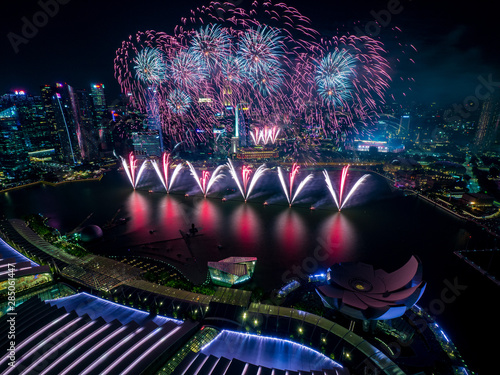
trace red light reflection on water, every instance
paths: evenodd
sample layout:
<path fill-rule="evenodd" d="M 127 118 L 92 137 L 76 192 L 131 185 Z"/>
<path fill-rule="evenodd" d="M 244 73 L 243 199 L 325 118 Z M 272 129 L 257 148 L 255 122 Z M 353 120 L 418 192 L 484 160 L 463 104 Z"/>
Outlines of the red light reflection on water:
<path fill-rule="evenodd" d="M 195 223 L 194 221 L 195 226 L 201 229 L 200 233 L 205 233 L 211 235 L 217 233 L 220 225 L 220 212 L 216 205 L 208 199 L 200 200 L 196 208 Z M 189 227 L 192 226 L 190 222 Z"/>
<path fill-rule="evenodd" d="M 128 199 L 126 204 L 127 210 L 131 218 L 128 227 L 128 232 L 133 232 L 141 230 L 145 228 L 149 223 L 150 213 L 150 209 L 148 200 L 143 197 L 141 193 L 134 190 L 130 195 Z"/>
<path fill-rule="evenodd" d="M 327 247 L 326 249 L 330 255 L 328 259 L 328 263 L 332 263 L 346 261 L 355 261 L 355 255 L 352 250 L 355 248 L 355 231 L 351 223 L 347 217 L 339 212 L 333 215 L 324 222 L 320 230 L 320 234 L 321 244 Z"/>
<path fill-rule="evenodd" d="M 276 240 L 281 249 L 285 251 L 285 253 L 292 254 L 296 254 L 306 249 L 304 247 L 307 240 L 307 231 L 304 223 L 301 217 L 292 209 L 287 209 L 277 217 L 274 233 L 275 231 Z"/>
<path fill-rule="evenodd" d="M 251 206 L 247 204 L 241 204 L 234 212 L 230 218 L 233 232 L 237 239 L 237 244 L 246 249 L 252 249 L 259 245 L 262 231 L 261 228 L 261 223 L 259 217 Z"/>
<path fill-rule="evenodd" d="M 164 231 L 168 239 L 169 238 L 178 238 L 180 235 L 179 230 L 187 231 L 188 225 L 184 211 L 180 203 L 173 197 L 169 195 L 165 195 L 162 199 L 160 203 L 160 213 L 159 211 L 160 218 L 159 222 L 161 223 L 162 231 Z"/>

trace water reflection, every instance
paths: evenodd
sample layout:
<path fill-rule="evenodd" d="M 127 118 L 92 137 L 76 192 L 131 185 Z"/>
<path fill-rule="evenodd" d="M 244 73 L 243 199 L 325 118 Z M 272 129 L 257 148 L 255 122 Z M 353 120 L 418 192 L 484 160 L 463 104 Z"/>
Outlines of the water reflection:
<path fill-rule="evenodd" d="M 148 200 L 141 193 L 137 191 L 133 191 L 129 196 L 126 202 L 126 207 L 130 217 L 130 220 L 128 224 L 128 232 L 137 232 L 135 231 L 150 229 L 145 227 L 149 225 L 150 211 L 150 205 Z"/>
<path fill-rule="evenodd" d="M 274 230 L 276 241 L 279 247 L 287 254 L 299 254 L 304 248 L 307 238 L 307 231 L 303 220 L 295 210 L 288 208 L 277 217 Z"/>
<path fill-rule="evenodd" d="M 256 214 L 255 209 L 248 204 L 241 204 L 232 214 L 230 218 L 233 237 L 238 241 L 237 243 L 243 248 L 248 249 L 252 249 L 259 246 L 262 230 L 259 216 Z"/>
<path fill-rule="evenodd" d="M 333 263 L 344 261 L 355 261 L 355 250 L 356 235 L 354 227 L 346 215 L 340 212 L 337 212 L 323 222 L 319 232 L 320 237 L 322 244 L 326 249 L 330 255 L 328 262 Z"/>
<path fill-rule="evenodd" d="M 176 238 L 180 236 L 179 230 L 186 230 L 188 226 L 188 221 L 182 206 L 175 198 L 169 195 L 164 195 L 160 201 L 158 213 L 158 222 L 160 223 L 162 230 L 166 234 L 167 238 Z"/>
<path fill-rule="evenodd" d="M 194 221 L 195 226 L 200 227 L 200 233 L 215 234 L 219 232 L 220 223 L 221 219 L 220 209 L 209 199 L 201 199 L 195 207 L 196 211 Z M 189 227 L 191 224 L 189 222 Z"/>

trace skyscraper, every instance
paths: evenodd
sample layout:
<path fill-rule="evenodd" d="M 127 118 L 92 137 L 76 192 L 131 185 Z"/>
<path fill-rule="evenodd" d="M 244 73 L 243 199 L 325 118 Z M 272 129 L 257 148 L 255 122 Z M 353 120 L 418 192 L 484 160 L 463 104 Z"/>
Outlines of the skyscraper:
<path fill-rule="evenodd" d="M 10 107 L 15 105 L 19 116 L 20 123 L 26 136 L 26 143 L 30 151 L 37 151 L 50 149 L 54 149 L 53 138 L 50 129 L 46 120 L 44 105 L 40 96 L 32 96 L 21 90 L 15 92 L 15 93 L 3 95 L 1 102 L 5 107 Z"/>
<path fill-rule="evenodd" d="M 69 85 L 57 83 L 54 85 L 46 85 L 41 88 L 41 94 L 46 116 L 47 124 L 52 134 L 57 157 L 59 161 L 64 163 L 75 164 L 80 161 L 80 155 L 78 143 L 77 131 L 71 109 L 71 98 L 72 89 Z"/>
<path fill-rule="evenodd" d="M 410 124 L 410 115 L 406 114 L 401 116 L 398 132 L 399 139 L 400 138 L 404 139 L 408 138 L 409 134 Z"/>
<path fill-rule="evenodd" d="M 475 136 L 472 147 L 474 152 L 484 152 L 491 149 L 495 142 L 498 133 L 499 117 L 499 104 L 491 98 L 489 98 L 483 102 Z"/>
<path fill-rule="evenodd" d="M 99 142 L 99 151 L 104 152 L 108 151 L 111 147 L 112 141 L 112 137 L 111 130 L 109 126 L 109 119 L 107 115 L 108 111 L 106 99 L 104 91 L 104 84 L 100 83 L 91 84 L 91 95 L 94 107 L 95 121 L 95 125 L 97 130 L 97 134 Z"/>
<path fill-rule="evenodd" d="M 134 151 L 137 155 L 156 156 L 160 156 L 162 152 L 161 149 L 160 136 L 158 130 L 149 130 L 151 131 L 137 132 L 132 133 L 132 142 Z"/>
<path fill-rule="evenodd" d="M 7 178 L 13 178 L 17 177 L 28 163 L 28 158 L 27 153 L 28 149 L 27 138 L 19 120 L 19 114 L 16 107 L 12 105 L 12 107 L 5 109 L 0 112 L 0 177 Z"/>
<path fill-rule="evenodd" d="M 107 111 L 107 107 L 105 95 L 104 90 L 104 84 L 100 83 L 95 84 L 91 84 L 91 91 L 90 95 L 91 95 L 95 110 L 96 119 L 100 122 L 104 118 Z"/>
<path fill-rule="evenodd" d="M 78 140 L 82 159 L 88 161 L 97 160 L 99 157 L 99 127 L 98 127 L 96 111 L 94 104 L 94 98 L 85 90 L 78 89 L 73 91 L 74 97 L 74 116 L 77 123 L 77 129 L 79 129 L 79 135 Z"/>
<path fill-rule="evenodd" d="M 156 87 L 150 86 L 146 92 L 146 96 L 148 101 L 147 108 L 147 122 L 149 130 L 156 130 L 159 136 L 158 139 L 160 146 L 160 153 L 163 152 L 164 147 L 163 142 L 163 135 L 161 125 L 160 112 L 159 107 L 160 103 L 157 95 L 157 91 Z"/>
<path fill-rule="evenodd" d="M 59 136 L 62 148 L 62 154 L 63 162 L 73 164 L 77 164 L 81 162 L 81 152 L 80 148 L 81 140 L 81 133 L 80 126 L 78 119 L 76 99 L 73 87 L 67 84 L 56 83 L 55 88 L 55 94 L 53 97 L 54 105 L 56 108 L 55 112 L 56 116 L 56 120 L 59 132 Z"/>
<path fill-rule="evenodd" d="M 46 85 L 41 88 L 43 102 L 47 121 L 54 134 L 56 152 L 60 161 L 64 163 L 73 164 L 78 164 L 84 161 L 96 160 L 99 156 L 99 151 L 97 113 L 94 103 L 98 103 L 100 113 L 105 113 L 105 103 L 100 88 L 96 88 L 96 95 L 92 96 L 88 91 L 81 89 L 75 89 L 71 86 L 67 84 L 56 83 L 54 86 Z"/>

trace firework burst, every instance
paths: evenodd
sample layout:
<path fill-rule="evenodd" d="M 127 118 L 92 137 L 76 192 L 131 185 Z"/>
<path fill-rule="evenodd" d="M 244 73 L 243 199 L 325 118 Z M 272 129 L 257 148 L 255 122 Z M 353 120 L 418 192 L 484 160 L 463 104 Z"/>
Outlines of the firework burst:
<path fill-rule="evenodd" d="M 243 69 L 249 74 L 264 72 L 268 70 L 270 66 L 280 66 L 280 57 L 283 53 L 280 42 L 279 30 L 265 26 L 254 29 L 249 29 L 241 35 L 238 47 L 238 56 L 243 64 Z"/>
<path fill-rule="evenodd" d="M 192 54 L 195 59 L 199 60 L 202 66 L 209 71 L 213 72 L 216 67 L 220 66 L 229 58 L 231 51 L 231 43 L 230 38 L 226 30 L 218 25 L 207 25 L 205 28 L 201 28 L 195 32 L 191 41 L 190 53 Z"/>
<path fill-rule="evenodd" d="M 166 77 L 166 67 L 163 55 L 158 49 L 150 48 L 145 48 L 137 54 L 136 58 L 133 61 L 135 64 L 134 68 L 136 72 L 137 79 L 147 84 L 160 84 Z"/>
<path fill-rule="evenodd" d="M 190 107 L 191 99 L 188 94 L 183 91 L 178 89 L 174 89 L 173 91 L 168 94 L 167 103 L 170 110 L 175 114 L 181 115 L 187 113 Z"/>
<path fill-rule="evenodd" d="M 317 69 L 315 79 L 317 86 L 318 93 L 324 101 L 337 107 L 345 106 L 349 102 L 352 95 L 353 83 L 353 70 L 357 61 L 353 57 L 348 54 L 346 50 L 340 50 L 336 49 L 334 52 L 330 52 L 322 59 L 320 64 Z"/>
<path fill-rule="evenodd" d="M 199 86 L 207 77 L 207 72 L 197 57 L 187 51 L 181 51 L 169 62 L 169 76 L 173 81 L 176 86 L 188 90 L 192 90 Z"/>
<path fill-rule="evenodd" d="M 216 114 L 242 103 L 247 103 L 246 121 L 253 125 L 263 119 L 283 126 L 295 134 L 293 122 L 320 129 L 306 135 L 301 145 L 315 145 L 318 137 L 325 136 L 341 141 L 345 135 L 361 132 L 375 122 L 390 81 L 389 66 L 383 44 L 367 36 L 339 35 L 329 39 L 322 37 L 296 9 L 276 0 L 256 0 L 240 6 L 229 2 L 223 3 L 215 1 L 195 9 L 176 26 L 172 35 L 152 31 L 140 32 L 123 42 L 115 57 L 115 75 L 124 93 L 141 112 L 147 113 L 150 105 L 150 87 L 154 87 L 158 115 L 168 142 L 172 145 L 182 141 L 187 145 L 210 141 L 213 136 L 212 130 L 217 124 Z"/>

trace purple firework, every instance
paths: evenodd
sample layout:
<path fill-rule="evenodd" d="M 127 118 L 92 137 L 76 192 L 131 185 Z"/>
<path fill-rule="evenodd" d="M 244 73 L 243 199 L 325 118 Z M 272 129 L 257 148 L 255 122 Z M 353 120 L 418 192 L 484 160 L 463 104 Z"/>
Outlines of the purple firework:
<path fill-rule="evenodd" d="M 195 55 L 187 51 L 180 51 L 169 63 L 169 76 L 173 81 L 176 86 L 189 90 L 195 88 L 203 82 L 207 77 L 207 72 L 201 63 L 199 59 L 197 59 Z"/>
<path fill-rule="evenodd" d="M 226 30 L 218 25 L 208 25 L 204 28 L 201 28 L 193 34 L 190 46 L 190 52 L 193 57 L 197 59 L 204 68 L 211 72 L 217 67 L 223 64 L 229 57 L 231 53 L 231 41 L 229 35 Z"/>
<path fill-rule="evenodd" d="M 133 61 L 136 65 L 134 67 L 137 79 L 146 83 L 147 84 L 159 84 L 166 78 L 166 66 L 162 52 L 157 49 L 147 47 L 139 52 Z"/>
<path fill-rule="evenodd" d="M 296 134 L 293 124 L 300 123 L 305 126 L 314 126 L 316 132 L 301 135 L 303 152 L 315 145 L 318 137 L 327 136 L 341 141 L 346 134 L 362 131 L 374 122 L 390 81 L 389 66 L 383 44 L 367 36 L 339 35 L 330 39 L 322 38 L 318 31 L 311 27 L 310 21 L 296 9 L 276 0 L 257 0 L 240 5 L 229 2 L 223 3 L 215 1 L 195 9 L 176 26 L 172 35 L 152 31 L 140 32 L 123 42 L 115 57 L 115 75 L 124 93 L 135 107 L 145 114 L 149 110 L 151 85 L 155 91 L 154 98 L 161 123 L 168 140 L 173 144 L 183 141 L 190 145 L 213 138 L 212 128 L 217 125 L 216 113 L 225 113 L 227 107 L 245 103 L 245 120 L 253 124 L 265 119 L 267 123 L 287 128 L 287 133 Z"/>
<path fill-rule="evenodd" d="M 325 103 L 332 104 L 337 107 L 342 107 L 347 105 L 352 96 L 354 73 L 354 69 L 356 65 L 356 59 L 349 55 L 346 50 L 341 50 L 335 49 L 334 51 L 327 54 L 321 61 L 316 71 L 315 79 L 317 86 L 318 93 Z"/>
<path fill-rule="evenodd" d="M 280 57 L 282 53 L 280 42 L 279 30 L 265 26 L 254 29 L 249 29 L 242 33 L 238 45 L 238 56 L 242 62 L 244 71 L 250 75 L 267 71 L 272 66 L 280 66 Z"/>
<path fill-rule="evenodd" d="M 187 113 L 190 107 L 191 99 L 188 94 L 181 90 L 175 88 L 168 96 L 167 100 L 167 104 L 170 110 L 174 113 L 180 115 Z"/>

